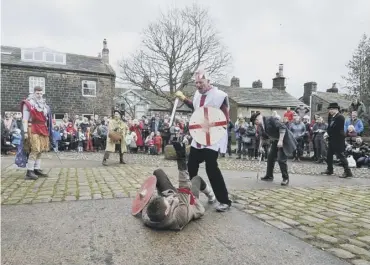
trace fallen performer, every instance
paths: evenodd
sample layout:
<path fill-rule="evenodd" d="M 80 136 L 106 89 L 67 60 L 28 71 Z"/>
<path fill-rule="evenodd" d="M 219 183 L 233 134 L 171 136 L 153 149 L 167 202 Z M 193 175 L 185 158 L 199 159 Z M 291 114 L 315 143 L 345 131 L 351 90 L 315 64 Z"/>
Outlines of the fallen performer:
<path fill-rule="evenodd" d="M 161 169 L 157 169 L 153 173 L 157 179 L 156 187 L 158 192 L 158 196 L 153 196 L 149 202 L 144 208 L 142 212 L 142 219 L 144 224 L 152 228 L 174 230 L 182 230 L 190 221 L 201 218 L 204 214 L 205 210 L 199 199 L 201 188 L 206 186 L 206 189 L 210 189 L 201 177 L 196 176 L 191 181 L 187 170 L 185 144 L 177 142 L 173 142 L 177 157 L 177 161 L 179 173 L 179 187 L 178 189 L 173 186 L 165 172 Z"/>

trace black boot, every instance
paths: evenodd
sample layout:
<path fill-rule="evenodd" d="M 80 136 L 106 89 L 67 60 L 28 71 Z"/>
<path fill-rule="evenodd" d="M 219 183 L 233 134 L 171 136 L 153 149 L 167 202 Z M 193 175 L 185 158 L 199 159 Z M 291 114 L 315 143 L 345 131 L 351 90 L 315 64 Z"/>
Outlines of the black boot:
<path fill-rule="evenodd" d="M 34 172 L 33 170 L 27 170 L 27 172 L 25 178 L 27 180 L 37 180 L 38 178 L 38 177 Z"/>
<path fill-rule="evenodd" d="M 39 176 L 40 177 L 48 177 L 48 175 L 44 173 L 43 173 L 41 169 L 35 169 L 34 171 L 35 175 Z"/>
<path fill-rule="evenodd" d="M 289 178 L 286 178 L 282 180 L 281 185 L 282 186 L 287 186 L 289 183 Z"/>
<path fill-rule="evenodd" d="M 321 172 L 322 175 L 332 175 L 335 173 L 331 170 L 328 170 L 328 168 L 325 172 Z"/>
<path fill-rule="evenodd" d="M 350 169 L 348 168 L 347 170 L 346 168 L 342 176 L 338 176 L 341 178 L 348 178 L 353 177 L 353 175 Z"/>
<path fill-rule="evenodd" d="M 126 163 L 123 159 L 123 154 L 120 154 L 120 164 L 126 164 Z"/>
<path fill-rule="evenodd" d="M 264 176 L 265 177 L 261 178 L 261 180 L 266 181 L 273 181 L 274 177 L 272 176 L 266 176 L 268 175 Z"/>

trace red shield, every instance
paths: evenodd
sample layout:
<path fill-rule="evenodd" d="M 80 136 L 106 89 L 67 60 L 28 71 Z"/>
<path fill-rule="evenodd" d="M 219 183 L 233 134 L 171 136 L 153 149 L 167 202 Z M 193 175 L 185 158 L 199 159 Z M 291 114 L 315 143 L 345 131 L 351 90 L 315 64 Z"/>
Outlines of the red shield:
<path fill-rule="evenodd" d="M 224 114 L 220 109 L 213 107 L 202 107 L 195 110 L 190 119 L 189 124 L 189 130 L 191 135 L 196 142 L 202 145 L 209 146 L 213 145 L 219 141 L 227 132 L 226 128 L 227 124 L 226 118 Z"/>
<path fill-rule="evenodd" d="M 136 215 L 142 211 L 149 201 L 153 194 L 156 189 L 156 186 L 157 180 L 155 176 L 150 176 L 150 177 L 146 179 L 137 193 L 137 194 L 132 204 L 132 215 Z"/>

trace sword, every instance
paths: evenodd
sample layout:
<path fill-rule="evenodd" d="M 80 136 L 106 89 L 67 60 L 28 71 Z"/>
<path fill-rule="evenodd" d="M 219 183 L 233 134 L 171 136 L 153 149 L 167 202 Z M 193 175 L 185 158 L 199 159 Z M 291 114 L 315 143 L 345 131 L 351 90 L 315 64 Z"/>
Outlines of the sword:
<path fill-rule="evenodd" d="M 180 99 L 176 98 L 175 101 L 172 112 L 170 120 L 169 127 L 171 127 L 174 120 L 174 118 L 176 111 L 179 100 Z"/>
<path fill-rule="evenodd" d="M 59 160 L 61 164 L 63 164 L 60 158 L 55 150 L 54 151 L 55 154 Z"/>

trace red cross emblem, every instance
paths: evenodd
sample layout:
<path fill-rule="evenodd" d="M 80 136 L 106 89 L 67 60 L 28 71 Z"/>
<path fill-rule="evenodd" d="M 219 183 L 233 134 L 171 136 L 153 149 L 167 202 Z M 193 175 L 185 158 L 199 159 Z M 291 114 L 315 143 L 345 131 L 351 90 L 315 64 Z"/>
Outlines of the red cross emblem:
<path fill-rule="evenodd" d="M 201 107 L 196 110 L 193 114 L 190 119 L 189 126 L 189 130 L 191 135 L 197 143 L 208 146 L 215 144 L 217 142 L 225 135 L 226 131 L 223 127 L 227 125 L 227 121 L 225 116 L 223 112 L 219 109 L 212 107 Z"/>

